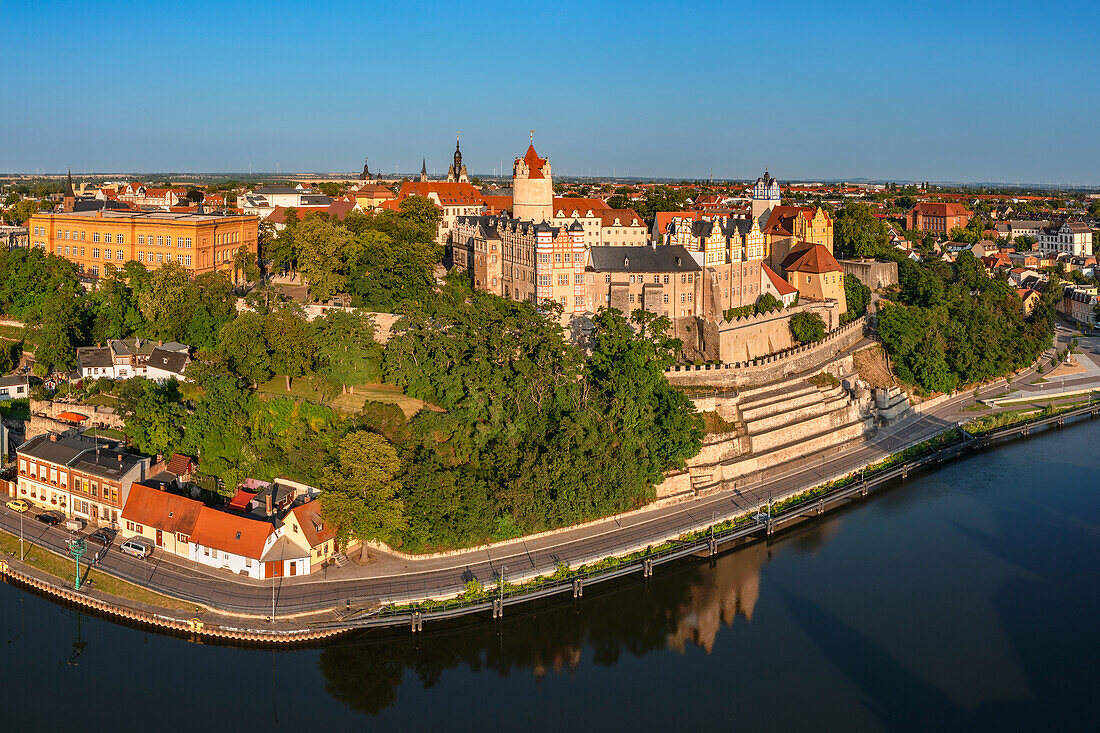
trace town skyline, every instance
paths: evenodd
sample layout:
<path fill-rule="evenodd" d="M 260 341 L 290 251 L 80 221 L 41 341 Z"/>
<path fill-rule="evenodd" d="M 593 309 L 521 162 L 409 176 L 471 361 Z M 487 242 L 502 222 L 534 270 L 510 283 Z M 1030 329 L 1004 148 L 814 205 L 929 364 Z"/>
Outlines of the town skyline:
<path fill-rule="evenodd" d="M 279 8 L 266 15 L 233 11 L 216 22 L 153 7 L 140 14 L 116 12 L 107 6 L 14 7 L 9 15 L 15 57 L 36 58 L 35 73 L 13 78 L 10 93 L 22 110 L 0 122 L 0 137 L 22 141 L 0 153 L 0 171 L 55 172 L 68 168 L 119 171 L 292 172 L 352 170 L 365 154 L 384 172 L 418 170 L 421 158 L 435 171 L 444 171 L 455 130 L 463 130 L 463 150 L 472 172 L 497 171 L 524 147 L 531 127 L 539 148 L 552 151 L 559 176 L 750 179 L 766 167 L 790 180 L 922 180 L 1074 185 L 1096 185 L 1100 142 L 1090 131 L 1100 109 L 1094 82 L 1081 72 L 1092 61 L 1087 36 L 1099 13 L 1093 5 L 1072 3 L 1060 15 L 1037 15 L 1025 4 L 927 5 L 917 17 L 904 8 L 734 7 L 724 5 L 639 7 L 613 3 L 589 10 L 583 25 L 567 4 L 551 12 L 538 8 L 489 7 L 475 18 L 442 6 L 429 6 L 414 20 L 400 7 L 333 6 L 322 18 L 305 8 Z M 105 73 L 88 74 L 87 65 L 110 48 L 127 48 L 127 60 Z M 50 55 L 35 54 L 37 38 L 57 39 Z M 95 83 L 72 85 L 72 73 L 80 73 Z"/>

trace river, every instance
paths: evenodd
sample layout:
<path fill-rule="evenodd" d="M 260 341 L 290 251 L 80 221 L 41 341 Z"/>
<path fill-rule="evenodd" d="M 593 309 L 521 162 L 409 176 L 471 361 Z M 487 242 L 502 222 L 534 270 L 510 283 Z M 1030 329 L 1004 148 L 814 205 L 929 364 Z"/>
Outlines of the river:
<path fill-rule="evenodd" d="M 371 729 L 674 730 L 700 725 L 758 729 L 874 730 L 1095 729 L 1091 698 L 1100 683 L 1100 573 L 1100 423 L 1091 422 L 1002 447 L 912 479 L 868 502 L 767 544 L 752 546 L 706 562 L 659 568 L 650 583 L 637 578 L 608 589 L 590 588 L 581 603 L 559 602 L 525 611 L 512 608 L 503 623 L 482 620 L 433 629 L 413 639 L 407 631 L 370 635 L 322 649 L 275 652 L 196 645 L 77 614 L 12 586 L 0 586 L 0 663 L 5 730 L 136 730 L 349 730 L 357 724 Z"/>

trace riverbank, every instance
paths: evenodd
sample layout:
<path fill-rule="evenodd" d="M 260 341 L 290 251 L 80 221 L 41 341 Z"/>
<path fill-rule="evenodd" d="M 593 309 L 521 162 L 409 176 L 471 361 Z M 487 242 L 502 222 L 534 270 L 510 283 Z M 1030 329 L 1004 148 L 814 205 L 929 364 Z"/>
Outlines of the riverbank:
<path fill-rule="evenodd" d="M 306 626 L 284 619 L 279 629 L 262 627 L 242 619 L 232 625 L 213 623 L 205 618 L 159 618 L 156 612 L 137 620 L 128 615 L 135 611 L 118 602 L 74 595 L 72 590 L 52 582 L 49 592 L 65 601 L 157 627 L 166 632 L 204 635 L 251 644 L 301 644 L 358 629 L 403 626 L 420 632 L 426 620 L 434 622 L 483 613 L 495 618 L 502 617 L 507 607 L 571 592 L 576 599 L 582 596 L 585 586 L 614 580 L 637 573 L 649 578 L 657 566 L 695 555 L 712 556 L 726 549 L 767 539 L 788 528 L 847 505 L 912 472 L 988 447 L 1002 438 L 1030 434 L 1032 430 L 1065 423 L 1067 419 L 1096 415 L 1100 403 L 1045 411 L 1037 416 L 1019 416 L 1014 423 L 972 433 L 950 427 L 929 439 L 901 449 L 887 457 L 813 487 L 775 499 L 765 511 L 751 511 L 705 523 L 661 542 L 649 544 L 624 554 L 609 555 L 579 564 L 558 564 L 554 571 L 525 577 L 519 574 L 484 583 L 472 578 L 448 597 L 439 597 L 385 603 L 381 606 L 330 607 L 326 618 L 317 616 Z M 7 563 L 1 569 L 18 581 L 26 581 L 11 574 L 18 571 Z"/>

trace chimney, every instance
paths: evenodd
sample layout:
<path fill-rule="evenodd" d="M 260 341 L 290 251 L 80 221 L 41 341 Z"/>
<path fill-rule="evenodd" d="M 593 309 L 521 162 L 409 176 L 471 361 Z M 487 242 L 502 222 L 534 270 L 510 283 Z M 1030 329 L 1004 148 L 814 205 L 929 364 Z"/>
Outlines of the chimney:
<path fill-rule="evenodd" d="M 274 484 L 265 493 L 265 510 L 267 516 L 271 516 L 273 512 L 272 500 L 272 496 L 274 488 Z"/>
<path fill-rule="evenodd" d="M 51 442 L 56 442 L 58 438 L 58 437 L 55 433 L 51 433 L 49 437 Z"/>

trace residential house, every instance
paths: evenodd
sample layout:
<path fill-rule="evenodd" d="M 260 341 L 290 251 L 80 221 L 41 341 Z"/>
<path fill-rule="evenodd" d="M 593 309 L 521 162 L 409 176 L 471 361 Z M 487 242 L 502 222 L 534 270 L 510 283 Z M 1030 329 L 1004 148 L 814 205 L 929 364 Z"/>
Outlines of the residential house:
<path fill-rule="evenodd" d="M 191 362 L 187 347 L 178 350 L 159 346 L 151 351 L 145 363 L 145 375 L 148 379 L 161 383 L 173 378 L 183 382 L 188 380 L 184 373 L 187 366 Z"/>
<path fill-rule="evenodd" d="M 321 514 L 319 501 L 308 501 L 294 507 L 282 520 L 281 532 L 308 554 L 306 572 L 310 572 L 319 568 L 337 553 L 335 526 L 325 521 Z"/>
<path fill-rule="evenodd" d="M 158 548 L 184 558 L 192 558 L 191 537 L 203 506 L 202 502 L 134 482 L 130 489 L 129 495 L 122 511 L 121 533 L 123 537 L 139 536 L 149 540 Z"/>
<path fill-rule="evenodd" d="M 203 506 L 200 510 L 190 536 L 190 559 L 206 566 L 241 574 L 256 579 L 281 576 L 283 567 L 276 567 L 274 560 L 269 567 L 264 559 L 265 554 L 277 540 L 274 524 Z"/>
<path fill-rule="evenodd" d="M 1095 328 L 1097 321 L 1096 309 L 1098 301 L 1097 290 L 1096 286 L 1067 286 L 1063 293 L 1063 297 L 1058 305 L 1058 310 L 1072 320 L 1089 328 Z"/>
<path fill-rule="evenodd" d="M 791 251 L 782 264 L 783 270 L 789 283 L 798 289 L 801 299 L 818 300 L 836 300 L 839 304 L 839 313 L 845 313 L 847 309 L 842 267 L 824 245 L 804 243 L 805 245 Z"/>
<path fill-rule="evenodd" d="M 1041 299 L 1041 295 L 1036 291 L 1029 288 L 1017 288 L 1017 294 L 1021 297 L 1023 312 L 1025 316 L 1030 316 Z"/>
<path fill-rule="evenodd" d="M 1073 256 L 1082 257 L 1092 256 L 1093 252 L 1092 230 L 1081 222 L 1065 221 L 1042 227 L 1039 231 L 1036 247 L 1040 251 L 1046 253 L 1068 254 Z"/>
<path fill-rule="evenodd" d="M 29 398 L 29 380 L 27 376 L 13 374 L 4 377 L 0 377 L 0 402 L 15 399 Z"/>
<path fill-rule="evenodd" d="M 107 447 L 74 431 L 62 434 L 52 433 L 36 436 L 17 448 L 19 485 L 19 496 L 38 506 L 55 509 L 99 523 L 118 526 L 119 516 L 134 482 L 143 480 L 150 463 L 148 459 Z"/>
<path fill-rule="evenodd" d="M 172 376 L 182 378 L 183 369 L 189 361 L 189 346 L 175 342 L 163 343 L 141 338 L 111 339 L 106 346 L 78 347 L 77 352 L 78 372 L 82 378 L 96 379 L 102 377 L 123 380 L 136 376 L 152 378 L 162 381 Z M 152 377 L 149 373 L 149 361 L 154 352 L 159 352 Z"/>

